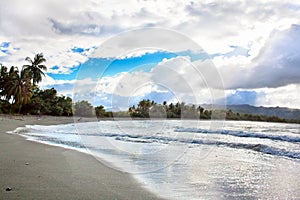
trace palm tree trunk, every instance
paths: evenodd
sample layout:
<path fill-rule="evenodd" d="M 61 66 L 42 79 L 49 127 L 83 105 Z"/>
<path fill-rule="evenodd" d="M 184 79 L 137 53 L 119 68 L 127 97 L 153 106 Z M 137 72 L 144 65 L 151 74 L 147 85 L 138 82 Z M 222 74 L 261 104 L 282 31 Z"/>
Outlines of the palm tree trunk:
<path fill-rule="evenodd" d="M 19 107 L 18 113 L 19 115 L 22 107 L 22 104 L 20 104 Z"/>

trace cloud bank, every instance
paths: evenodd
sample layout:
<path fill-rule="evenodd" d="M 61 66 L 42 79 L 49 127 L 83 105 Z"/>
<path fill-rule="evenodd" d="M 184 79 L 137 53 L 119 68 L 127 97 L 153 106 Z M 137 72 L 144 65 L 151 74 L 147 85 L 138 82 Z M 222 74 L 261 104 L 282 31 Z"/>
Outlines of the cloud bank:
<path fill-rule="evenodd" d="M 143 1 L 137 0 L 121 1 L 97 1 L 63 0 L 54 2 L 50 0 L 39 1 L 33 0 L 24 1 L 16 0 L 0 1 L 0 63 L 9 66 L 13 65 L 22 66 L 26 57 L 41 52 L 46 56 L 49 76 L 43 87 L 57 86 L 61 93 L 70 93 L 75 80 L 60 80 L 50 77 L 51 74 L 69 74 L 74 72 L 96 52 L 103 57 L 119 56 L 109 53 L 101 55 L 101 44 L 110 38 L 124 32 L 142 28 L 164 28 L 177 31 L 199 44 L 212 58 L 223 79 L 229 102 L 235 102 L 238 96 L 242 97 L 240 103 L 249 103 L 255 105 L 275 105 L 295 107 L 300 108 L 299 98 L 297 94 L 300 84 L 299 69 L 300 63 L 299 54 L 300 43 L 299 39 L 300 1 L 281 1 L 277 0 L 269 1 L 213 1 L 209 0 L 199 1 Z M 207 73 L 205 79 L 212 88 L 217 88 L 213 83 L 213 74 Z M 122 45 L 125 49 L 131 46 L 134 41 L 130 40 L 118 46 L 119 53 L 122 53 Z M 179 42 L 174 42 L 174 47 L 178 52 L 186 50 Z M 151 43 L 152 34 L 149 34 L 143 37 Z M 190 74 L 190 85 L 194 86 L 193 74 Z M 278 96 L 277 92 L 285 93 L 288 95 Z M 66 90 L 65 84 L 69 84 L 68 89 Z M 289 95 L 295 94 L 292 99 Z M 140 52 L 139 56 L 145 54 Z"/>

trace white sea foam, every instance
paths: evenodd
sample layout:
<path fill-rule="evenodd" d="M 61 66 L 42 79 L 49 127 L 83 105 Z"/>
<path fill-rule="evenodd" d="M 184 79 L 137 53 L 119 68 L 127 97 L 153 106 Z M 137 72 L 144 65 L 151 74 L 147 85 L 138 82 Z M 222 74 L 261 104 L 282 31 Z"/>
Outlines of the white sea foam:
<path fill-rule="evenodd" d="M 292 184 L 300 186 L 300 175 L 294 171 L 300 172 L 300 126 L 295 124 L 283 124 L 255 122 L 226 122 L 223 129 L 215 130 L 210 121 L 194 121 L 168 120 L 162 121 L 156 120 L 141 121 L 107 121 L 47 126 L 39 126 L 35 125 L 16 129 L 13 133 L 22 135 L 31 140 L 90 153 L 112 164 L 117 169 L 131 173 L 140 181 L 145 183 L 147 187 L 162 196 L 172 199 L 200 199 L 245 198 L 300 197 L 300 193 L 297 189 L 286 188 Z M 287 166 L 284 170 L 286 186 L 276 186 L 276 171 L 283 170 L 281 166 Z"/>

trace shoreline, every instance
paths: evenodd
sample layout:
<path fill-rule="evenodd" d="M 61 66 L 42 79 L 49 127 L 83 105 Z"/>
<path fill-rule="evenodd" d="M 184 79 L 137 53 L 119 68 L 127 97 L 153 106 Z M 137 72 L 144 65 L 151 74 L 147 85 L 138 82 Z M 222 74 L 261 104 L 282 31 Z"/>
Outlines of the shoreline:
<path fill-rule="evenodd" d="M 39 118 L 35 116 L 16 116 L 0 115 L 0 125 L 1 129 L 0 138 L 0 178 L 1 198 L 6 199 L 162 199 L 149 191 L 130 174 L 118 171 L 108 167 L 106 161 L 100 162 L 92 156 L 75 150 L 49 145 L 28 140 L 20 135 L 5 133 L 8 131 L 13 131 L 17 128 L 27 125 L 56 125 L 61 124 L 74 123 L 74 117 L 60 117 L 42 116 Z M 81 118 L 80 122 L 96 121 L 96 118 Z M 11 191 L 6 191 L 6 188 L 11 188 Z"/>

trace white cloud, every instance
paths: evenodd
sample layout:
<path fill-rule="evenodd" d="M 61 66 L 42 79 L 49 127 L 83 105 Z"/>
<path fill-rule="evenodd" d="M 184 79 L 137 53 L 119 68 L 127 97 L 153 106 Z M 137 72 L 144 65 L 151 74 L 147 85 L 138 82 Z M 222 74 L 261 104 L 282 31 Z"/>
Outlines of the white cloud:
<path fill-rule="evenodd" d="M 212 73 L 214 71 L 208 70 L 212 64 L 208 62 L 196 63 L 192 63 L 188 57 L 176 57 L 178 58 L 166 59 L 150 70 L 152 71 L 146 72 L 137 67 L 134 72 L 124 72 L 111 77 L 107 76 L 95 81 L 89 80 L 88 84 L 80 82 L 76 83 L 75 93 L 78 93 L 78 96 L 83 96 L 87 97 L 93 93 L 93 98 L 102 98 L 109 95 L 110 99 L 116 98 L 119 104 L 122 100 L 128 104 L 130 98 L 138 97 L 143 98 L 153 92 L 158 93 L 167 93 L 177 99 L 177 101 L 192 103 L 213 103 L 220 99 L 224 98 L 224 93 L 222 89 L 214 89 L 209 86 L 210 82 L 205 79 L 209 78 L 205 75 L 210 75 L 214 82 L 213 84 L 219 86 L 216 74 Z"/>
<path fill-rule="evenodd" d="M 7 54 L 1 51 L 0 52 L 0 57 L 6 56 Z"/>
<path fill-rule="evenodd" d="M 252 59 L 250 63 L 247 62 L 247 58 L 237 58 L 233 61 L 225 57 L 219 58 L 215 58 L 214 61 L 218 67 L 219 70 L 224 81 L 225 87 L 234 89 L 239 88 L 250 88 L 273 87 L 277 87 L 300 82 L 300 67 L 299 69 L 300 61 L 300 40 L 298 36 L 300 33 L 300 26 L 294 24 L 290 29 L 274 33 L 273 35 L 257 57 Z"/>
<path fill-rule="evenodd" d="M 136 49 L 132 51 L 127 52 L 123 52 L 123 54 L 116 57 L 118 59 L 123 59 L 134 58 L 141 57 L 147 54 L 151 54 L 161 51 L 161 49 L 146 48 L 142 48 L 140 49 Z"/>
<path fill-rule="evenodd" d="M 132 98 L 142 99 L 153 92 L 170 93 L 173 98 L 168 101 L 172 102 L 203 103 L 223 103 L 219 101 L 225 98 L 223 90 L 214 89 L 207 84 L 214 84 L 204 79 L 214 80 L 215 74 L 208 73 L 200 70 L 200 72 L 193 68 L 188 57 L 179 57 L 177 58 L 167 59 L 161 62 L 149 72 L 138 71 L 130 72 L 124 72 L 112 77 L 103 77 L 98 80 L 93 80 L 89 78 L 82 80 L 55 80 L 47 76 L 42 83 L 43 86 L 55 85 L 62 89 L 60 93 L 66 95 L 74 94 L 74 101 L 85 99 L 97 105 L 103 104 L 109 107 L 114 107 L 120 109 L 128 107 Z M 268 88 L 229 90 L 225 91 L 230 104 L 247 103 L 253 105 L 274 106 L 299 107 L 300 103 L 300 98 L 296 95 L 300 88 L 300 84 L 294 84 L 276 88 Z M 72 87 L 65 88 L 64 85 L 71 85 Z M 204 73 L 210 76 L 203 76 Z"/>
<path fill-rule="evenodd" d="M 45 73 L 45 78 L 44 76 L 42 80 L 39 84 L 42 88 L 46 88 L 53 85 L 71 84 L 75 84 L 77 82 L 81 83 L 80 81 L 74 80 L 60 80 L 54 79 L 48 75 L 46 74 Z"/>
<path fill-rule="evenodd" d="M 160 34 L 150 34 L 154 32 L 141 31 L 134 37 L 129 34 L 125 41 L 116 41 L 117 36 L 112 44 L 109 39 L 122 32 L 143 28 L 155 27 L 177 31 L 194 41 L 210 54 L 218 53 L 223 54 L 232 51 L 231 46 L 239 46 L 249 50 L 249 56 L 223 57 L 216 57 L 214 61 L 222 76 L 226 87 L 234 89 L 239 88 L 282 87 L 292 84 L 298 84 L 300 79 L 299 72 L 299 26 L 294 26 L 290 28 L 292 24 L 300 24 L 300 1 L 291 0 L 287 1 L 276 0 L 270 1 L 214 1 L 208 0 L 191 2 L 178 0 L 174 1 L 141 1 L 137 0 L 123 1 L 96 1 L 66 0 L 56 1 L 46 0 L 42 1 L 30 0 L 24 1 L 16 0 L 0 1 L 0 42 L 11 42 L 6 53 L 0 52 L 0 63 L 9 66 L 14 65 L 21 66 L 26 63 L 24 59 L 28 56 L 32 57 L 37 53 L 43 52 L 47 60 L 48 72 L 52 73 L 69 74 L 90 57 L 96 47 L 100 46 L 95 55 L 102 56 L 125 58 L 143 55 L 146 47 L 159 50 L 170 49 L 174 51 L 181 51 L 191 47 L 181 38 L 171 37 L 167 31 Z M 166 85 L 177 84 L 176 92 L 181 94 L 191 86 L 198 95 L 201 86 L 221 87 L 218 81 L 214 84 L 214 77 L 216 73 L 203 65 L 200 69 L 203 77 L 199 76 L 188 67 L 184 70 L 176 65 L 177 60 L 170 60 L 160 66 L 162 71 L 144 79 L 159 81 Z M 123 82 L 131 83 L 125 87 L 139 83 L 139 77 L 132 73 L 122 76 Z M 111 92 L 112 88 L 116 88 L 117 77 L 107 86 L 100 84 L 103 91 Z M 63 83 L 63 80 L 51 80 L 47 77 L 49 84 L 73 84 L 71 83 Z M 83 53 L 79 53 L 71 50 L 75 47 L 90 49 Z M 85 89 L 95 87 L 95 82 L 87 80 Z M 274 98 L 273 102 L 284 104 L 284 101 L 279 101 L 279 97 L 272 93 Z M 121 90 L 118 85 L 115 92 L 121 95 L 129 91 Z M 149 84 L 145 90 L 140 90 L 141 94 L 151 90 Z M 172 67 L 166 68 L 167 63 L 172 63 Z M 209 92 L 202 95 L 209 96 Z M 103 46 L 105 40 L 107 46 Z M 175 67 L 177 71 L 172 71 Z"/>
<path fill-rule="evenodd" d="M 43 88 L 48 87 L 46 86 L 50 86 L 58 83 L 59 80 L 55 80 L 51 77 L 46 74 L 45 77 L 43 77 L 42 81 L 38 84 Z"/>
<path fill-rule="evenodd" d="M 178 57 L 166 60 L 158 64 L 152 71 L 152 79 L 155 83 L 160 84 L 167 88 L 173 93 L 182 101 L 192 103 L 215 103 L 221 99 L 224 99 L 225 95 L 223 88 L 223 84 L 221 79 L 218 73 L 213 65 L 210 60 L 200 61 L 191 62 L 190 58 L 187 56 L 185 57 Z"/>
<path fill-rule="evenodd" d="M 239 67 L 240 68 L 244 66 L 252 64 L 251 63 L 251 58 L 250 60 L 247 56 L 241 55 L 237 55 L 239 56 L 233 56 L 229 57 L 225 56 L 218 56 L 212 59 L 212 61 L 218 69 L 219 68 L 226 67 L 230 66 L 230 65 Z"/>
<path fill-rule="evenodd" d="M 102 92 L 100 93 L 105 93 L 117 95 L 122 96 L 143 95 L 151 91 L 152 88 L 146 85 L 151 82 L 150 75 L 149 73 L 143 72 L 134 72 L 132 73 L 124 72 L 112 77 L 104 77 L 99 80 L 98 81 L 96 90 Z M 138 88 L 143 87 L 144 84 L 147 88 L 141 89 Z"/>
<path fill-rule="evenodd" d="M 156 28 L 147 28 L 143 29 L 139 29 L 123 33 L 111 38 L 103 43 L 99 47 L 94 53 L 92 57 L 121 57 L 125 54 L 135 52 L 143 51 L 151 49 L 153 50 L 160 51 L 176 52 L 185 51 L 189 50 L 193 52 L 202 52 L 203 50 L 195 42 L 183 35 L 177 32 L 169 30 Z"/>
<path fill-rule="evenodd" d="M 64 0 L 55 2 L 50 0 L 41 1 L 29 0 L 25 2 L 18 0 L 0 1 L 0 25 L 1 41 L 8 41 L 21 50 L 12 52 L 0 60 L 4 64 L 11 65 L 15 64 L 21 65 L 24 58 L 43 51 L 48 60 L 49 67 L 56 65 L 63 68 L 52 72 L 61 73 L 69 73 L 79 63 L 86 61 L 87 56 L 68 51 L 74 46 L 88 48 L 99 45 L 106 39 L 121 32 L 146 27 L 160 27 L 174 30 L 186 35 L 195 41 L 210 53 L 225 53 L 230 51 L 229 45 L 234 45 L 249 48 L 251 56 L 256 56 L 274 30 L 284 30 L 294 23 L 299 23 L 300 13 L 297 7 L 300 2 L 290 1 L 224 1 L 198 1 L 194 2 L 174 1 L 139 1 L 135 0 L 127 1 L 96 1 Z M 145 35 L 145 39 L 151 41 L 152 35 Z M 173 44 L 180 50 L 180 44 Z"/>
<path fill-rule="evenodd" d="M 47 75 L 41 83 L 41 87 L 44 88 L 55 86 L 61 94 L 73 95 L 74 101 L 85 99 L 93 103 L 100 104 L 101 102 L 106 105 L 111 104 L 110 107 L 115 107 L 117 102 L 119 107 L 128 107 L 131 98 L 138 99 L 155 97 L 157 95 L 169 99 L 169 101 L 177 101 L 189 103 L 215 103 L 220 99 L 224 99 L 224 93 L 222 89 L 213 89 L 207 84 L 211 84 L 206 80 L 208 77 L 204 75 L 211 75 L 217 82 L 216 74 L 211 74 L 212 70 L 205 71 L 212 65 L 207 61 L 200 63 L 192 63 L 189 57 L 178 57 L 176 58 L 166 59 L 153 68 L 149 71 L 143 71 L 143 67 L 137 68 L 131 72 L 123 72 L 113 76 L 106 76 L 96 80 L 89 78 L 81 80 L 55 80 Z"/>
<path fill-rule="evenodd" d="M 276 88 L 266 88 L 260 89 L 258 90 L 260 94 L 256 100 L 256 105 L 268 106 L 272 106 L 275 107 L 279 105 L 285 107 L 294 108 L 298 108 L 299 110 L 300 100 L 299 95 L 296 95 L 299 93 L 300 89 L 300 84 L 292 84 L 290 85 L 284 86 Z"/>

